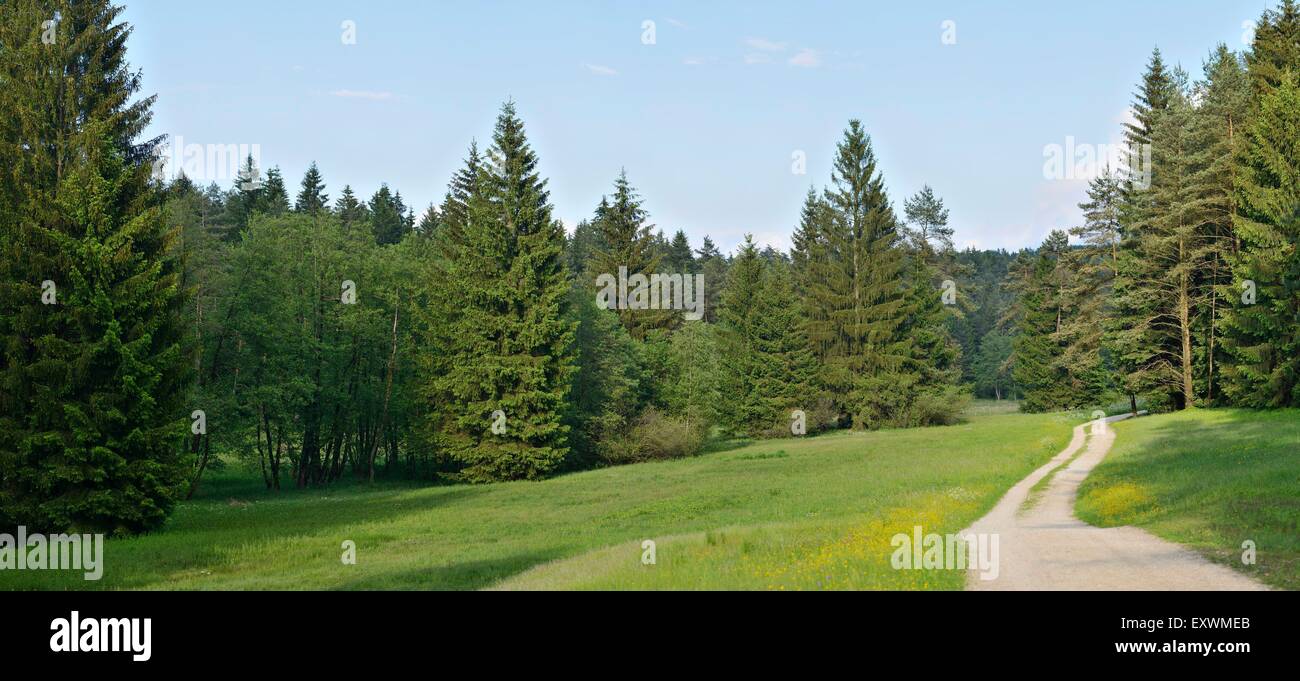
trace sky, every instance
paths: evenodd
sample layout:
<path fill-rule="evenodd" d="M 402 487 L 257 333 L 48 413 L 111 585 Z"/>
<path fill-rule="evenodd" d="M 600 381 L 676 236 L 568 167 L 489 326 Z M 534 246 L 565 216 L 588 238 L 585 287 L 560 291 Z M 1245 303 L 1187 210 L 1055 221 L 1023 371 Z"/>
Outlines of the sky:
<path fill-rule="evenodd" d="M 367 198 L 385 181 L 418 211 L 440 200 L 473 139 L 486 146 L 501 103 L 512 99 L 523 118 L 559 218 L 571 229 L 609 193 L 620 170 L 626 170 L 658 230 L 684 230 L 697 248 L 706 234 L 727 252 L 749 233 L 760 243 L 787 249 L 807 190 L 830 183 L 833 150 L 849 120 L 860 119 L 871 138 L 888 193 L 901 216 L 903 200 L 928 184 L 946 203 L 959 247 L 1018 249 L 1037 245 L 1051 229 L 1077 225 L 1088 178 L 1102 163 L 1049 171 L 1053 148 L 1102 155 L 1119 141 L 1133 93 L 1153 46 L 1196 78 L 1215 44 L 1244 49 L 1253 22 L 1272 0 L 1192 0 L 1060 2 L 612 2 L 498 2 L 230 0 L 214 3 L 124 0 L 134 32 L 127 46 L 132 67 L 142 71 L 142 92 L 157 95 L 151 131 L 186 146 L 258 145 L 262 167 L 279 165 L 293 194 L 310 161 L 317 162 L 333 201 L 345 183 Z M 234 181 L 219 170 L 211 178 L 227 188 Z"/>

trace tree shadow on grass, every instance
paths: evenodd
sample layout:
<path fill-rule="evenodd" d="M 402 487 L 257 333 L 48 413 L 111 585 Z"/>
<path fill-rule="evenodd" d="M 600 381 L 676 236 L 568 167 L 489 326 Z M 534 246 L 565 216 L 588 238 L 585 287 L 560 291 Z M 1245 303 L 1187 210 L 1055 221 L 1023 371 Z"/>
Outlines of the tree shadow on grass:
<path fill-rule="evenodd" d="M 1138 450 L 1105 462 L 1085 484 L 1085 489 L 1132 482 L 1151 492 L 1152 504 L 1133 519 L 1139 525 L 1149 525 L 1168 538 L 1194 546 L 1209 558 L 1282 588 L 1300 589 L 1300 409 L 1270 411 L 1206 410 L 1204 419 L 1171 418 L 1168 422 L 1149 429 L 1153 437 Z M 1255 565 L 1242 565 L 1243 544 L 1248 541 L 1258 550 Z"/>

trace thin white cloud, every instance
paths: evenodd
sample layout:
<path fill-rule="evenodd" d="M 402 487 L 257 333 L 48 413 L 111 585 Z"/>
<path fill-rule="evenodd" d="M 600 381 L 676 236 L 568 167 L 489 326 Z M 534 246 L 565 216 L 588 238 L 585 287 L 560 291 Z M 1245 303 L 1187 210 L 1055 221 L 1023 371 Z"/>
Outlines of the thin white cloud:
<path fill-rule="evenodd" d="M 685 29 L 690 27 L 684 22 L 680 20 L 673 18 L 667 18 L 666 21 L 671 25 L 678 28 Z"/>
<path fill-rule="evenodd" d="M 695 66 L 707 64 L 707 60 L 705 58 L 697 57 L 688 57 L 683 59 L 682 64 L 690 66 Z"/>
<path fill-rule="evenodd" d="M 747 53 L 744 57 L 744 64 L 762 64 L 771 63 L 771 58 L 764 54 L 756 53 Z"/>
<path fill-rule="evenodd" d="M 600 76 L 614 76 L 618 74 L 616 70 L 607 66 L 590 64 L 584 64 L 583 66 L 592 74 Z"/>
<path fill-rule="evenodd" d="M 808 68 L 818 67 L 822 62 L 820 55 L 815 51 L 809 48 L 804 48 L 787 60 L 790 65 Z"/>
<path fill-rule="evenodd" d="M 329 91 L 331 96 L 345 98 L 353 98 L 375 100 L 387 100 L 392 98 L 393 94 L 388 91 L 371 91 L 342 89 L 340 90 Z"/>
<path fill-rule="evenodd" d="M 786 44 L 756 37 L 750 37 L 745 40 L 745 44 L 752 49 L 768 52 L 778 52 L 786 50 Z"/>

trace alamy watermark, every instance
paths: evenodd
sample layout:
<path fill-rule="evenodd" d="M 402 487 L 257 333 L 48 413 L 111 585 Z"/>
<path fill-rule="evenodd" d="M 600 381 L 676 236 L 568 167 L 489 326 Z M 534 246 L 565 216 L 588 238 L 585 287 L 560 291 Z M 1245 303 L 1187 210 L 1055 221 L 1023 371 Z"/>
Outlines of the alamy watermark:
<path fill-rule="evenodd" d="M 980 533 L 942 535 L 934 533 L 924 534 L 921 526 L 914 526 L 912 535 L 897 533 L 891 539 L 891 544 L 895 549 L 891 557 L 891 565 L 894 569 L 957 570 L 975 569 L 980 571 L 980 579 L 984 581 L 995 580 L 999 574 L 999 535 Z"/>
<path fill-rule="evenodd" d="M 0 533 L 0 570 L 82 570 L 86 581 L 96 581 L 102 578 L 104 534 L 58 534 L 47 536 L 40 533 L 28 534 L 25 526 L 18 526 L 16 536 L 6 533 Z"/>
<path fill-rule="evenodd" d="M 1152 176 L 1151 144 L 1141 144 L 1137 150 L 1131 150 L 1126 144 L 1094 144 L 1077 142 L 1073 136 L 1066 136 L 1064 144 L 1048 144 L 1043 147 L 1043 177 L 1049 180 L 1093 180 L 1104 176 L 1113 170 L 1125 172 L 1130 181 L 1140 190 L 1150 189 Z"/>
<path fill-rule="evenodd" d="M 259 183 L 257 176 L 247 177 L 245 165 L 248 159 L 252 158 L 254 174 L 261 165 L 261 148 L 259 144 L 212 144 L 186 143 L 183 136 L 178 135 L 156 150 L 152 176 L 158 181 L 178 179 L 182 174 L 194 182 L 205 183 L 239 180 L 246 190 L 256 189 Z"/>
<path fill-rule="evenodd" d="M 617 277 L 609 273 L 603 273 L 596 277 L 596 284 L 599 288 L 596 298 L 597 304 L 601 309 L 634 310 L 662 309 L 685 310 L 684 319 L 691 321 L 697 321 L 703 318 L 705 309 L 704 274 L 658 273 L 647 274 L 639 273 L 629 275 L 626 266 L 620 266 Z"/>

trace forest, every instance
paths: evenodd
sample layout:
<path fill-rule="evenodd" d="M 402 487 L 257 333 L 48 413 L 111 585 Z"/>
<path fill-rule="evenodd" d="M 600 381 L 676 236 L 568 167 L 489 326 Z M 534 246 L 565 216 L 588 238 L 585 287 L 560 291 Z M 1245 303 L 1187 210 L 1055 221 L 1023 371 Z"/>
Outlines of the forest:
<path fill-rule="evenodd" d="M 956 249 L 944 200 L 930 186 L 894 204 L 865 122 L 850 119 L 833 149 L 833 172 L 809 189 L 785 253 L 747 238 L 732 252 L 651 220 L 631 167 L 616 175 L 588 218 L 572 226 L 558 220 L 518 103 L 507 99 L 466 151 L 439 204 L 411 207 L 395 187 L 332 187 L 314 164 L 296 184 L 250 155 L 229 187 L 158 176 L 160 138 L 143 139 L 155 103 L 126 59 L 128 27 L 108 0 L 65 2 L 53 27 L 40 1 L 0 2 L 0 356 L 0 525 L 131 534 L 155 529 L 218 468 L 243 466 L 269 490 L 320 487 L 347 480 L 410 479 L 436 484 L 538 479 L 578 470 L 697 455 L 720 441 L 955 424 L 972 398 L 1013 399 L 1027 412 L 1082 409 L 1172 411 L 1208 406 L 1300 407 L 1300 7 L 1290 0 L 1263 14 L 1249 50 L 1211 49 L 1195 77 L 1153 51 L 1138 83 L 1124 139 L 1134 159 L 1149 149 L 1150 183 L 1123 166 L 1091 180 L 1082 224 L 1057 228 L 1038 248 L 1019 251 Z M 634 303 L 615 279 L 660 275 L 701 283 L 702 306 Z"/>

